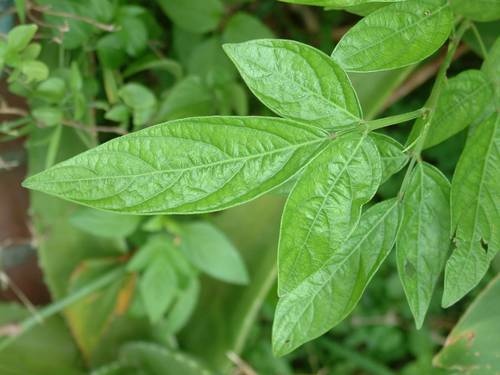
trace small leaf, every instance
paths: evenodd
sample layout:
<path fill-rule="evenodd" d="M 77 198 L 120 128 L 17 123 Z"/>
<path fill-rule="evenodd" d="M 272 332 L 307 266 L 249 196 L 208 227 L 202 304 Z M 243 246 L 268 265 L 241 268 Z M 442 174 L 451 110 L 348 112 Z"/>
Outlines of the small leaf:
<path fill-rule="evenodd" d="M 421 0 L 419 1 L 407 1 L 391 4 L 376 11 L 361 20 L 344 35 L 333 51 L 332 58 L 347 71 L 375 71 L 393 69 L 413 64 L 422 60 L 434 53 L 447 39 L 453 26 L 453 16 L 448 4 L 443 0 Z"/>
<path fill-rule="evenodd" d="M 185 290 L 181 290 L 174 304 L 166 317 L 166 325 L 167 329 L 171 334 L 175 334 L 181 330 L 186 325 L 194 310 L 198 301 L 200 288 L 198 279 L 195 277 L 190 280 L 190 282 Z"/>
<path fill-rule="evenodd" d="M 7 38 L 7 50 L 14 53 L 22 51 L 30 42 L 34 36 L 38 28 L 38 26 L 34 24 L 29 25 L 20 25 L 15 27 L 8 33 Z"/>
<path fill-rule="evenodd" d="M 51 126 L 60 125 L 63 119 L 63 115 L 62 111 L 58 108 L 52 107 L 36 107 L 32 112 L 33 117 L 44 125 L 47 126 Z"/>
<path fill-rule="evenodd" d="M 222 37 L 224 43 L 239 43 L 255 39 L 270 38 L 274 38 L 273 32 L 257 18 L 245 12 L 236 12 L 227 22 Z"/>
<path fill-rule="evenodd" d="M 133 233 L 139 225 L 140 217 L 128 215 L 121 215 L 97 210 L 89 208 L 85 208 L 79 210 L 71 216 L 70 223 L 74 226 L 86 232 L 100 237 L 111 238 L 118 238 L 125 237 Z"/>
<path fill-rule="evenodd" d="M 140 279 L 139 283 L 139 287 L 147 313 L 152 323 L 158 322 L 167 310 L 174 298 L 177 288 L 177 278 L 174 270 L 166 258 L 162 256 L 157 256 L 147 267 Z"/>
<path fill-rule="evenodd" d="M 17 15 L 21 23 L 25 23 L 26 17 L 26 0 L 14 0 Z"/>
<path fill-rule="evenodd" d="M 121 104 L 117 104 L 108 110 L 104 115 L 105 119 L 121 123 L 125 123 L 129 120 L 130 113 L 126 105 Z"/>
<path fill-rule="evenodd" d="M 128 83 L 119 90 L 119 95 L 127 106 L 131 108 L 133 112 L 133 121 L 135 126 L 140 126 L 145 125 L 155 112 L 157 103 L 155 95 L 149 89 L 142 85 L 137 83 Z"/>
<path fill-rule="evenodd" d="M 405 166 L 409 158 L 403 151 L 403 146 L 392 138 L 382 134 L 376 133 L 371 133 L 371 138 L 374 142 L 379 152 L 382 165 L 382 174 L 381 183 L 386 181 Z"/>
<path fill-rule="evenodd" d="M 172 21 L 181 28 L 194 33 L 204 33 L 216 29 L 224 13 L 224 8 L 220 0 L 183 0 L 179 2 L 168 0 L 156 0 L 157 2 L 163 10 Z"/>
<path fill-rule="evenodd" d="M 467 70 L 448 80 L 448 82 L 438 100 L 436 106 L 436 110 L 429 128 L 425 143 L 425 147 L 431 147 L 438 144 L 459 132 L 480 117 L 487 105 L 491 102 L 493 93 L 489 83 L 485 74 L 478 70 Z"/>
<path fill-rule="evenodd" d="M 414 317 L 417 328 L 421 327 L 431 300 L 433 292 L 444 266 L 450 247 L 450 184 L 444 175 L 436 168 L 426 163 L 418 163 L 413 172 L 404 195 L 403 206 L 403 216 L 396 243 L 398 272 L 412 312 Z"/>
<path fill-rule="evenodd" d="M 294 289 L 279 300 L 275 315 L 273 329 L 273 350 L 276 355 L 285 355 L 300 345 L 321 335 L 329 330 L 339 323 L 353 310 L 371 279 L 391 250 L 394 244 L 398 227 L 398 207 L 396 199 L 379 203 L 370 208 L 363 214 L 359 223 L 355 230 L 349 234 L 340 247 L 330 249 L 328 257 L 324 259 L 319 268 L 305 279 Z"/>
<path fill-rule="evenodd" d="M 472 1 L 468 0 L 450 0 L 451 6 L 455 13 L 461 15 L 474 21 L 485 22 L 500 19 L 500 0 L 476 0 Z"/>
<path fill-rule="evenodd" d="M 248 284 L 248 274 L 244 263 L 237 250 L 225 236 L 225 235 L 212 225 L 206 222 L 201 221 L 199 222 L 188 223 L 181 226 L 181 243 L 183 252 L 192 263 L 202 271 L 215 278 L 228 282 L 239 284 Z"/>
<path fill-rule="evenodd" d="M 24 186 L 40 190 L 53 195 L 93 207 L 113 211 L 141 214 L 209 212 L 240 204 L 263 194 L 292 177 L 327 141 L 328 135 L 319 129 L 287 120 L 274 118 L 230 117 L 211 117 L 178 120 L 148 128 L 113 140 L 31 177 L 25 181 Z"/>
<path fill-rule="evenodd" d="M 306 121 L 326 129 L 338 129 L 360 121 L 361 114 L 359 105 L 356 95 L 346 74 L 334 61 L 320 51 L 301 43 L 287 40 L 269 39 L 263 39 L 237 44 L 226 44 L 223 48 L 236 65 L 246 83 L 255 95 L 268 107 L 281 116 L 293 119 Z"/>
<path fill-rule="evenodd" d="M 56 77 L 52 77 L 42 82 L 37 86 L 36 91 L 37 94 L 47 100 L 53 103 L 57 103 L 65 96 L 66 92 L 66 88 L 64 80 L 60 78 Z"/>
<path fill-rule="evenodd" d="M 32 81 L 42 81 L 48 78 L 49 72 L 47 65 L 39 61 L 31 60 L 26 61 L 22 61 L 20 65 L 20 69 L 21 73 L 25 76 L 28 83 Z"/>
<path fill-rule="evenodd" d="M 282 296 L 290 292 L 321 267 L 324 262 L 330 257 L 332 252 L 338 249 L 358 222 L 362 206 L 372 198 L 380 184 L 381 172 L 380 158 L 376 147 L 371 139 L 361 134 L 350 133 L 329 144 L 325 150 L 308 165 L 293 188 L 285 206 L 281 226 L 282 230 L 280 234 L 278 257 L 278 294 Z"/>
<path fill-rule="evenodd" d="M 119 68 L 123 64 L 124 64 L 127 58 L 123 44 L 122 39 L 115 33 L 110 33 L 103 36 L 97 41 L 96 46 L 97 53 L 99 60 L 103 66 L 109 69 L 115 69 Z"/>
<path fill-rule="evenodd" d="M 500 249 L 500 234 L 498 226 L 500 222 L 500 210 L 498 197 L 500 196 L 500 134 L 500 117 L 499 113 L 494 113 L 486 120 L 475 128 L 473 134 L 469 137 L 464 150 L 458 162 L 452 182 L 451 194 L 452 210 L 452 230 L 455 234 L 454 238 L 455 248 L 445 267 L 445 281 L 442 305 L 448 307 L 459 300 L 480 282 L 488 269 L 491 261 Z"/>

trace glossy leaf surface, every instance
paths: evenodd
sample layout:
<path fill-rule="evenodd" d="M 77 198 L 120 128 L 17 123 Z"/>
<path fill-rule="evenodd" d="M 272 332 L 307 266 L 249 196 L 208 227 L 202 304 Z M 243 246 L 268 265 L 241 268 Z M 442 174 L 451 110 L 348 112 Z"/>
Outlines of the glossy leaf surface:
<path fill-rule="evenodd" d="M 339 248 L 347 236 L 358 222 L 362 206 L 372 198 L 380 184 L 381 176 L 381 162 L 377 149 L 372 140 L 363 134 L 351 133 L 329 144 L 325 150 L 308 165 L 293 188 L 285 206 L 282 220 L 279 246 L 278 277 L 278 293 L 281 297 L 292 291 L 311 275 L 319 269 L 335 250 Z"/>
<path fill-rule="evenodd" d="M 57 165 L 25 181 L 25 186 L 86 205 L 107 210 L 140 214 L 169 213 L 188 213 L 214 211 L 239 204 L 256 197 L 282 183 L 295 174 L 321 147 L 326 141 L 326 135 L 320 129 L 277 118 L 211 117 L 185 119 L 158 125 L 118 138 Z"/>
<path fill-rule="evenodd" d="M 300 283 L 297 287 L 280 299 L 277 307 L 273 329 L 273 348 L 276 355 L 284 355 L 300 345 L 324 333 L 329 330 L 341 321 L 352 311 L 361 297 L 367 285 L 393 247 L 398 226 L 398 208 L 396 199 L 377 204 L 366 211 L 361 218 L 358 226 L 347 238 L 341 247 L 331 249 L 329 255 L 317 270 Z"/>
<path fill-rule="evenodd" d="M 450 246 L 450 183 L 439 170 L 427 163 L 419 163 L 414 170 L 405 193 L 403 201 L 403 214 L 396 244 L 397 252 L 397 262 L 399 274 L 409 305 L 414 317 L 417 328 L 422 326 L 436 284 L 443 269 Z"/>
<path fill-rule="evenodd" d="M 333 59 L 339 63 L 346 71 L 373 71 L 393 69 L 409 65 L 422 60 L 434 53 L 447 39 L 453 25 L 453 19 L 451 10 L 444 0 L 424 0 L 420 1 L 408 1 L 396 3 L 382 8 L 372 13 L 360 21 L 345 34 L 335 48 L 332 54 Z"/>
<path fill-rule="evenodd" d="M 473 134 L 469 138 L 457 165 L 453 178 L 451 191 L 452 211 L 452 230 L 454 234 L 455 248 L 446 265 L 445 274 L 445 285 L 442 303 L 444 307 L 452 305 L 478 284 L 488 269 L 491 261 L 500 248 L 500 206 L 500 117 L 499 113 L 494 113 L 485 121 L 476 127 Z"/>
<path fill-rule="evenodd" d="M 227 44 L 223 47 L 237 67 L 246 83 L 255 95 L 268 107 L 281 116 L 293 119 L 306 121 L 326 129 L 336 129 L 357 122 L 361 116 L 359 104 L 349 79 L 344 71 L 326 55 L 310 46 L 297 42 L 287 40 L 263 39 L 237 44 Z"/>

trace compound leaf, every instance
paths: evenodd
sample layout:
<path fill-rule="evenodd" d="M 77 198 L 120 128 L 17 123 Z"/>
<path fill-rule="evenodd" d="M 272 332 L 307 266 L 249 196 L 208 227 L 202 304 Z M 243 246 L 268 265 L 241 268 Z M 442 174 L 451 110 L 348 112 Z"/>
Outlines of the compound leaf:
<path fill-rule="evenodd" d="M 431 300 L 434 289 L 445 263 L 450 246 L 450 183 L 439 170 L 427 163 L 419 163 L 414 170 L 404 196 L 403 205 L 403 216 L 396 243 L 398 272 L 409 304 L 414 317 L 417 328 L 421 327 Z"/>
<path fill-rule="evenodd" d="M 452 213 L 452 230 L 455 234 L 454 238 L 455 248 L 445 267 L 445 283 L 442 304 L 447 307 L 455 303 L 479 283 L 488 269 L 491 261 L 500 248 L 500 234 L 498 226 L 500 222 L 500 184 L 500 117 L 499 113 L 494 113 L 486 120 L 475 128 L 473 133 L 469 138 L 458 163 L 453 177 L 451 191 Z"/>
<path fill-rule="evenodd" d="M 211 117 L 178 120 L 147 128 L 113 140 L 68 160 L 27 179 L 24 186 L 92 207 L 113 211 L 140 214 L 171 213 L 196 213 L 218 210 L 243 203 L 256 197 L 284 182 L 294 175 L 327 141 L 327 136 L 322 130 L 287 120 L 274 118 L 230 117 Z"/>
<path fill-rule="evenodd" d="M 298 42 L 285 40 L 271 39 L 262 39 L 236 44 L 224 44 L 225 51 L 234 62 L 243 78 L 253 93 L 268 107 L 281 116 L 293 119 L 306 121 L 326 129 L 337 129 L 358 122 L 362 114 L 355 92 L 346 74 L 331 58 L 314 48 Z"/>
<path fill-rule="evenodd" d="M 350 234 L 341 247 L 330 249 L 329 255 L 315 272 L 305 279 L 293 290 L 279 300 L 275 316 L 273 330 L 273 350 L 278 355 L 284 355 L 303 343 L 315 338 L 329 330 L 341 321 L 353 310 L 363 293 L 367 285 L 393 247 L 398 226 L 398 202 L 394 199 L 376 204 L 365 212 L 355 230 Z"/>
<path fill-rule="evenodd" d="M 282 230 L 280 235 L 278 269 L 278 294 L 282 296 L 290 292 L 319 268 L 342 243 L 358 222 L 362 206 L 372 198 L 380 184 L 381 174 L 380 157 L 376 147 L 369 137 L 356 133 L 351 133 L 329 144 L 325 150 L 308 165 L 293 188 L 285 206 L 281 226 Z"/>
<path fill-rule="evenodd" d="M 451 31 L 453 24 L 453 16 L 448 4 L 443 0 L 424 0 L 420 1 L 408 1 L 391 4 L 376 11 L 361 20 L 344 35 L 333 51 L 332 56 L 346 71 L 373 71 L 393 69 L 409 65 L 421 61 L 436 51 L 446 40 Z"/>

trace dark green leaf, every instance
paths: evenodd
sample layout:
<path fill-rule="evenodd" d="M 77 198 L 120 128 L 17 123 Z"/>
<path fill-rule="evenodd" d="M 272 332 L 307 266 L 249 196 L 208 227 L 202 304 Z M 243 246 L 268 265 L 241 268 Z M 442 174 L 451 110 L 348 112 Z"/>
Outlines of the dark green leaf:
<path fill-rule="evenodd" d="M 244 42 L 249 40 L 274 37 L 274 36 L 271 30 L 257 18 L 245 12 L 239 12 L 230 17 L 226 25 L 222 37 L 224 43 L 237 43 Z"/>

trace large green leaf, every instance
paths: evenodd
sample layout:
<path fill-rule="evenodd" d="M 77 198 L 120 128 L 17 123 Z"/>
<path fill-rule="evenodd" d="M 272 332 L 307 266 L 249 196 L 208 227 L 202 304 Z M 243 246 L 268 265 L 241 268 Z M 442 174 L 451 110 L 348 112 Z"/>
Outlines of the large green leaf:
<path fill-rule="evenodd" d="M 404 196 L 403 205 L 403 216 L 396 243 L 397 253 L 397 262 L 400 278 L 417 327 L 421 327 L 431 300 L 433 292 L 445 263 L 450 247 L 450 183 L 439 170 L 427 163 L 418 163 L 412 174 Z"/>
<path fill-rule="evenodd" d="M 334 61 L 317 49 L 298 42 L 273 39 L 261 39 L 238 44 L 224 44 L 224 49 L 236 65 L 246 83 L 255 95 L 268 107 L 281 116 L 293 119 L 306 121 L 326 129 L 337 129 L 358 122 L 361 115 L 361 111 L 356 95 L 346 74 Z"/>
<path fill-rule="evenodd" d="M 24 186 L 93 207 L 114 211 L 140 214 L 205 212 L 222 209 L 242 203 L 258 196 L 289 179 L 317 152 L 326 141 L 327 136 L 322 130 L 287 120 L 271 118 L 231 117 L 211 117 L 178 120 L 148 128 L 113 140 L 87 152 L 70 159 L 26 180 Z"/>
<path fill-rule="evenodd" d="M 453 178 L 451 191 L 452 211 L 452 229 L 455 234 L 454 238 L 455 248 L 446 265 L 445 274 L 445 285 L 442 304 L 446 307 L 452 305 L 472 289 L 484 276 L 491 261 L 500 248 L 500 232 L 499 228 L 500 216 L 500 114 L 494 113 L 486 120 L 475 128 L 473 133 L 469 138 L 457 165 Z"/>
<path fill-rule="evenodd" d="M 398 226 L 398 207 L 396 199 L 377 204 L 366 211 L 363 215 L 356 229 L 345 239 L 341 247 L 329 249 L 329 257 L 325 259 L 318 269 L 295 288 L 279 300 L 275 316 L 273 330 L 273 350 L 278 355 L 283 355 L 291 351 L 298 346 L 324 333 L 329 330 L 341 321 L 353 310 L 363 293 L 367 285 L 393 247 Z"/>
<path fill-rule="evenodd" d="M 278 295 L 283 296 L 290 292 L 316 271 L 344 241 L 346 237 L 358 222 L 362 206 L 373 197 L 381 181 L 381 162 L 376 146 L 369 137 L 356 133 L 351 133 L 329 144 L 327 148 L 308 165 L 293 188 L 285 206 L 281 226 L 282 230 L 280 235 L 278 273 Z"/>
<path fill-rule="evenodd" d="M 480 294 L 465 313 L 447 338 L 443 348 L 434 359 L 434 365 L 455 371 L 452 373 L 461 373 L 475 375 L 497 375 L 500 371 L 500 337 L 497 333 L 500 322 L 500 276 L 497 276 Z"/>
<path fill-rule="evenodd" d="M 425 143 L 425 147 L 430 147 L 440 143 L 460 131 L 480 117 L 486 107 L 491 101 L 493 93 L 490 85 L 485 74 L 478 70 L 468 70 L 462 72 L 449 80 L 438 100 L 436 106 L 436 110 L 429 128 Z"/>
<path fill-rule="evenodd" d="M 457 13 L 461 15 L 472 20 L 481 22 L 492 21 L 500 19 L 500 0 L 452 0 L 450 1 L 452 9 Z"/>
<path fill-rule="evenodd" d="M 434 53 L 446 40 L 453 26 L 453 16 L 448 4 L 443 0 L 402 1 L 382 8 L 372 13 L 360 21 L 346 33 L 334 49 L 332 56 L 346 71 L 373 71 L 393 69 L 409 65 L 422 60 Z"/>

